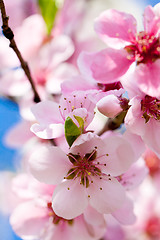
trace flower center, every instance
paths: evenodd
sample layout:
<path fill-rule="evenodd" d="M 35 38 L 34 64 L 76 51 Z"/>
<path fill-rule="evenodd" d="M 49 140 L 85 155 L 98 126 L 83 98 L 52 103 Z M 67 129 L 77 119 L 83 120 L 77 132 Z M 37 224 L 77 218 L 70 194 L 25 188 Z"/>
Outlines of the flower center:
<path fill-rule="evenodd" d="M 70 153 L 67 155 L 70 161 L 73 165 L 73 166 L 74 167 L 69 170 L 65 179 L 74 179 L 79 178 L 80 180 L 80 184 L 84 185 L 87 189 L 89 187 L 90 183 L 93 183 L 92 177 L 95 176 L 99 176 L 99 177 L 103 174 L 98 166 L 103 165 L 99 163 L 101 162 L 94 161 L 97 159 L 97 150 L 96 146 L 95 149 L 91 152 L 84 155 L 86 156 L 81 157 L 79 153 L 77 154 Z M 105 165 L 107 164 L 102 164 Z"/>
<path fill-rule="evenodd" d="M 47 205 L 47 207 L 49 211 L 49 217 L 52 217 L 54 219 L 52 220 L 53 224 L 57 224 L 56 225 L 60 223 L 61 222 L 66 222 L 70 225 L 74 224 L 73 223 L 73 219 L 69 220 L 63 218 L 56 215 L 52 208 L 52 202 L 48 202 Z"/>
<path fill-rule="evenodd" d="M 141 109 L 143 113 L 143 117 L 144 117 L 146 123 L 151 119 L 149 118 L 154 118 L 156 120 L 160 120 L 160 100 L 157 99 L 153 97 L 146 95 L 144 99 L 142 100 L 141 101 Z"/>
<path fill-rule="evenodd" d="M 65 122 L 66 117 L 72 112 L 76 109 L 81 108 L 86 108 L 89 112 L 93 107 L 94 109 L 94 105 L 87 97 L 87 95 L 81 96 L 81 95 L 79 96 L 75 94 L 73 95 L 72 95 L 68 97 L 64 97 L 64 98 L 60 100 L 59 110 L 62 117 Z"/>
<path fill-rule="evenodd" d="M 153 62 L 157 59 L 160 58 L 160 39 L 152 35 L 147 34 L 145 31 L 142 31 L 137 34 L 136 40 L 132 41 L 133 44 L 130 45 L 125 47 L 125 49 L 129 54 L 128 58 L 131 59 L 132 59 L 137 61 L 137 64 L 142 63 L 146 63 Z"/>

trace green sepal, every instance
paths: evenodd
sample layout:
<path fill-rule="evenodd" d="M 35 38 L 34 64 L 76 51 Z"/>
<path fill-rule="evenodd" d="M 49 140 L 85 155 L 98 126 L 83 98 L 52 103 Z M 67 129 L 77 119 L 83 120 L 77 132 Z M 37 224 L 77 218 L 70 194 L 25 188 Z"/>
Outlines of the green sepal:
<path fill-rule="evenodd" d="M 38 4 L 40 8 L 42 16 L 46 24 L 47 32 L 49 36 L 50 34 L 54 24 L 55 19 L 58 9 L 56 2 L 56 0 L 38 0 Z"/>
<path fill-rule="evenodd" d="M 70 147 L 71 147 L 73 143 L 78 137 L 79 136 L 81 135 L 81 131 L 80 129 L 73 121 L 70 117 L 67 117 L 65 121 L 65 126 L 64 124 L 65 130 L 65 136 L 68 143 Z"/>
<path fill-rule="evenodd" d="M 84 121 L 81 117 L 77 116 L 74 115 L 74 117 L 77 121 L 79 125 L 79 127 L 82 133 L 84 130 Z"/>

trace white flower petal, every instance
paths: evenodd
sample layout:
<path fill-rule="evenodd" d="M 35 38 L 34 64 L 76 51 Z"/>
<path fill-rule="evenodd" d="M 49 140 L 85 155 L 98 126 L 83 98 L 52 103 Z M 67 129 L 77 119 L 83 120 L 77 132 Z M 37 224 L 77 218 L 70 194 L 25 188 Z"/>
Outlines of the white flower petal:
<path fill-rule="evenodd" d="M 54 211 L 57 215 L 66 219 L 72 219 L 78 216 L 83 213 L 88 204 L 88 198 L 86 193 L 86 189 L 82 186 L 78 180 L 67 180 L 59 185 L 55 190 L 53 196 L 53 200 L 52 207 Z"/>
<path fill-rule="evenodd" d="M 71 167 L 72 166 L 67 158 L 65 154 L 60 148 L 52 146 L 48 147 L 44 146 L 34 152 L 29 160 L 30 169 L 32 174 L 40 181 L 49 184 L 56 184 L 61 182 L 66 175 L 68 171 Z"/>
<path fill-rule="evenodd" d="M 90 205 L 94 208 L 99 212 L 104 214 L 111 213 L 120 208 L 122 205 L 125 199 L 125 193 L 124 189 L 120 183 L 114 178 L 110 178 L 110 180 L 98 179 L 98 178 L 92 181 L 94 182 L 89 186 L 88 191 L 89 196 L 90 194 Z"/>

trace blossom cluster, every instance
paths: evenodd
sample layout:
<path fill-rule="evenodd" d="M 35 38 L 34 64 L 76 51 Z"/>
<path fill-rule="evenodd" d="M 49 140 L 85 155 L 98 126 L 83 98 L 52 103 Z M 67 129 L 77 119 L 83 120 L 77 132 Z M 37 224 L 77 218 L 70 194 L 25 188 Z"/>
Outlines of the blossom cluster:
<path fill-rule="evenodd" d="M 110 240 L 130 240 L 132 235 L 136 233 L 132 239 L 156 240 L 160 239 L 160 214 L 158 189 L 160 182 L 160 143 L 159 139 L 160 133 L 160 3 L 153 7 L 147 6 L 144 11 L 143 20 L 144 28 L 139 31 L 136 20 L 131 14 L 114 9 L 104 10 L 95 20 L 93 24 L 96 35 L 83 32 L 83 20 L 88 17 L 86 8 L 92 3 L 85 0 L 78 1 L 70 0 L 63 1 L 53 1 L 56 7 L 54 21 L 51 31 L 44 19 L 43 8 L 39 0 L 39 6 L 29 1 L 32 6 L 25 17 L 21 24 L 13 26 L 17 45 L 25 59 L 29 64 L 35 87 L 40 97 L 41 101 L 35 103 L 32 88 L 13 51 L 8 46 L 8 41 L 1 35 L 0 54 L 1 58 L 0 79 L 0 94 L 9 97 L 18 103 L 22 120 L 8 132 L 5 138 L 6 145 L 16 148 L 20 148 L 22 157 L 21 164 L 15 175 L 7 178 L 7 184 L 10 191 L 6 193 L 6 199 L 2 206 L 10 215 L 10 222 L 15 233 L 23 239 L 40 240 L 97 240 L 101 239 Z M 7 190 L 1 187 L 0 192 L 4 193 Z M 42 16 L 38 7 L 42 9 Z"/>

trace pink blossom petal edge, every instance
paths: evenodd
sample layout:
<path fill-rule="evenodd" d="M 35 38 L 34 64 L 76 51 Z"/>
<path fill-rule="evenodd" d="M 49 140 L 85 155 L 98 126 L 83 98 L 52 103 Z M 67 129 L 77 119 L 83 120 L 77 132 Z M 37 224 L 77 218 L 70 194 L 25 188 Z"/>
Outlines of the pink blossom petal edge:
<path fill-rule="evenodd" d="M 124 203 L 121 208 L 117 210 L 113 213 L 112 212 L 112 216 L 116 218 L 118 221 L 119 222 L 124 225 L 131 225 L 135 223 L 136 219 L 136 217 L 133 211 L 133 202 L 128 198 L 127 197 Z"/>
<path fill-rule="evenodd" d="M 115 178 L 111 178 L 111 180 L 103 180 L 98 178 L 94 180 L 95 184 L 91 185 L 88 189 L 88 193 L 90 196 L 90 202 L 89 200 L 90 205 L 94 208 L 99 212 L 105 214 L 111 213 L 115 211 L 120 208 L 125 200 L 126 196 L 125 195 L 125 191 L 121 184 Z"/>
<path fill-rule="evenodd" d="M 110 9 L 100 14 L 102 15 L 100 15 L 95 21 L 95 30 L 103 41 L 108 45 L 115 48 L 120 46 L 122 47 L 132 40 L 136 39 L 135 38 L 136 30 L 136 24 L 137 26 L 136 19 L 130 14 L 125 13 L 114 9 Z"/>
<path fill-rule="evenodd" d="M 154 8 L 151 6 L 147 6 L 144 11 L 144 30 L 150 34 L 151 35 L 156 35 L 159 30 L 160 22 L 160 16 L 157 16 L 159 15 L 155 13 L 158 11 L 155 11 L 159 9 L 157 9 L 158 7 L 158 3 L 156 8 L 156 5 Z"/>
<path fill-rule="evenodd" d="M 115 95 L 111 94 L 112 95 L 108 95 L 103 98 L 99 101 L 98 101 L 97 105 L 97 109 L 103 114 L 108 117 L 113 118 L 117 115 L 122 111 L 122 109 L 120 105 L 120 101 L 118 99 Z"/>
<path fill-rule="evenodd" d="M 128 52 L 123 49 L 118 50 L 110 48 L 107 48 L 107 49 L 99 51 L 100 52 L 92 53 L 83 52 L 80 54 L 79 61 L 79 67 L 81 72 L 85 75 L 96 80 L 97 82 L 102 83 L 109 83 L 116 82 L 118 78 L 126 73 L 133 61 L 128 59 Z"/>
<path fill-rule="evenodd" d="M 34 135 L 30 130 L 30 122 L 28 121 L 21 121 L 21 122 L 17 124 L 10 129 L 5 136 L 5 144 L 13 148 L 13 147 L 16 148 L 21 147 L 29 140 L 33 137 L 34 137 Z"/>
<path fill-rule="evenodd" d="M 87 206 L 88 204 L 88 198 L 86 193 L 86 189 L 80 184 L 78 180 L 70 181 L 72 180 L 66 180 L 56 187 L 56 188 L 53 195 L 53 199 L 52 206 L 54 211 L 57 215 L 66 219 L 72 219 L 82 214 Z"/>
<path fill-rule="evenodd" d="M 72 166 L 69 161 L 66 155 L 60 148 L 52 146 L 46 147 L 48 146 L 43 146 L 35 151 L 31 156 L 29 160 L 29 164 L 30 170 L 34 177 L 38 179 L 40 181 L 49 184 L 57 184 L 61 182 L 71 167 Z"/>
<path fill-rule="evenodd" d="M 48 124 L 58 123 L 62 123 L 64 122 L 61 116 L 59 109 L 58 104 L 52 101 L 47 100 L 38 103 L 32 106 L 31 110 L 35 117 L 37 121 L 41 124 L 47 125 Z"/>
<path fill-rule="evenodd" d="M 149 95 L 153 97 L 160 98 L 160 83 L 159 79 L 160 73 L 160 59 L 159 59 L 154 62 L 150 64 L 140 64 L 140 65 L 136 67 L 136 69 L 134 73 L 134 78 L 138 85 L 141 91 L 148 95 Z"/>
<path fill-rule="evenodd" d="M 47 126 L 45 125 L 33 124 L 30 129 L 34 134 L 40 138 L 45 139 L 51 139 L 60 137 L 64 135 L 64 125 L 60 123 L 61 124 L 51 124 Z"/>
<path fill-rule="evenodd" d="M 108 173 L 109 173 L 113 176 L 118 176 L 122 174 L 129 169 L 129 168 L 137 159 L 136 157 L 132 146 L 127 140 L 120 136 L 112 135 L 105 139 L 103 139 L 104 143 L 105 143 L 103 151 L 107 154 L 108 154 L 108 160 L 106 160 L 107 167 L 102 170 L 103 172 Z"/>
<path fill-rule="evenodd" d="M 47 207 L 46 210 L 42 207 L 37 205 L 37 203 L 33 201 L 29 201 L 21 204 L 17 207 L 16 207 L 11 215 L 10 220 L 10 222 L 14 231 L 20 236 L 22 237 L 29 236 L 35 237 L 39 236 L 41 231 L 45 225 L 48 219 L 47 211 Z M 36 221 L 36 225 L 35 223 Z"/>

